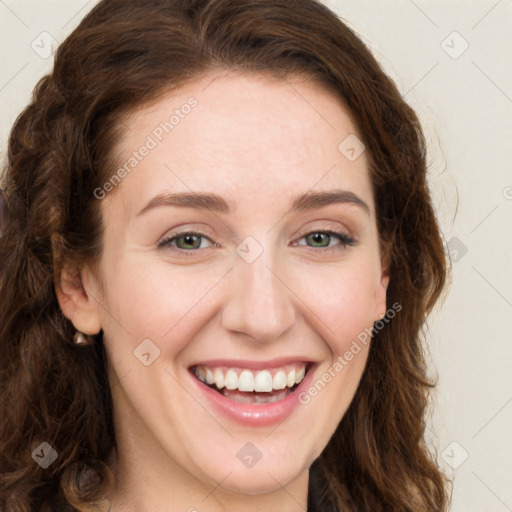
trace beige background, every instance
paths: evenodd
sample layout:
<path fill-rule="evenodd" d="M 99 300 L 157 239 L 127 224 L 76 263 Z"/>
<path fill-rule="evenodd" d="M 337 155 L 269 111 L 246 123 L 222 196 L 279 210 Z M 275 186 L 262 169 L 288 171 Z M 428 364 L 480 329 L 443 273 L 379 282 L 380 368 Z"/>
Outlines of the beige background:
<path fill-rule="evenodd" d="M 433 375 L 440 375 L 436 407 L 428 434 L 432 449 L 437 449 L 440 463 L 455 479 L 452 512 L 512 512 L 512 380 L 510 369 L 512 361 L 512 336 L 508 328 L 512 319 L 512 52 L 512 0 L 447 1 L 393 0 L 324 0 L 361 35 L 421 117 L 430 145 L 430 181 L 448 248 L 453 258 L 453 284 L 442 309 L 430 318 L 428 333 Z M 49 71 L 52 61 L 52 39 L 61 42 L 97 0 L 0 0 L 0 146 L 3 159 L 9 130 L 16 117 L 28 101 L 32 89 L 40 77 Z"/>

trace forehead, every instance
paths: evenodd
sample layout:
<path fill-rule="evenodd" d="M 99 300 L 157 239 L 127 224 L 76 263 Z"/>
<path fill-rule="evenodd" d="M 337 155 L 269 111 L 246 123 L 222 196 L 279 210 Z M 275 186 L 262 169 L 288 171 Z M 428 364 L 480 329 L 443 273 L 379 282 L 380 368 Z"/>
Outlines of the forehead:
<path fill-rule="evenodd" d="M 146 199 L 162 191 L 209 191 L 226 197 L 236 210 L 240 204 L 249 206 L 251 198 L 258 203 L 264 195 L 279 203 L 285 200 L 284 194 L 291 197 L 310 189 L 348 188 L 360 195 L 373 208 L 366 156 L 364 152 L 353 161 L 343 151 L 343 141 L 357 133 L 348 110 L 336 96 L 317 84 L 300 80 L 283 81 L 259 74 L 230 73 L 207 74 L 177 90 L 172 90 L 150 106 L 133 113 L 126 121 L 127 128 L 116 150 L 117 162 L 130 172 L 123 180 L 120 192 L 127 207 L 132 203 L 130 195 Z M 136 213 L 130 206 L 130 212 L 133 217 Z"/>

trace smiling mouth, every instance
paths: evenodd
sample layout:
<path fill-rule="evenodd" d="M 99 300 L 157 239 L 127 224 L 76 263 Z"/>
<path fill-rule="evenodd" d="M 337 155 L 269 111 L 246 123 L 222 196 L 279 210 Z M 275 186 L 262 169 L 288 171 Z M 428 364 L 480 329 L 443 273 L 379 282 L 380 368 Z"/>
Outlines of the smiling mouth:
<path fill-rule="evenodd" d="M 312 364 L 304 362 L 300 362 L 276 368 L 257 370 L 233 367 L 210 367 L 202 365 L 194 366 L 190 368 L 192 375 L 204 384 L 227 398 L 234 401 L 249 404 L 265 404 L 280 401 L 292 394 L 304 379 Z"/>

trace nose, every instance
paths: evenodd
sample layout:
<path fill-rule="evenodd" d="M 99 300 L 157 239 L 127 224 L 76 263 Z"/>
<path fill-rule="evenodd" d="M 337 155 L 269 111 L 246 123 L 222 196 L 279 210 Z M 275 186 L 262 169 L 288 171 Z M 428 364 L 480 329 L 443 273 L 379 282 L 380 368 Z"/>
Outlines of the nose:
<path fill-rule="evenodd" d="M 229 273 L 228 294 L 225 305 L 222 311 L 222 325 L 226 330 L 247 335 L 255 342 L 262 343 L 268 343 L 276 340 L 283 336 L 296 322 L 295 311 L 293 300 L 294 295 L 287 282 L 281 267 L 268 251 L 264 251 L 256 260 L 249 263 L 236 254 L 233 270 Z"/>

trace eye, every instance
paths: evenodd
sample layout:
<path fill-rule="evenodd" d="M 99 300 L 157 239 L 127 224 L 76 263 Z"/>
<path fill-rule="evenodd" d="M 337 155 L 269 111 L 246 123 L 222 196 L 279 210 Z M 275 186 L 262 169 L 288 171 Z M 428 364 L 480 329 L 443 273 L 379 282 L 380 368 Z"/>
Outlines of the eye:
<path fill-rule="evenodd" d="M 201 232 L 188 231 L 182 233 L 174 234 L 158 243 L 158 247 L 177 247 L 177 250 L 180 250 L 184 252 L 194 252 L 195 249 L 201 249 L 206 248 L 201 244 L 201 239 L 206 240 L 217 246 L 211 239 Z"/>
<path fill-rule="evenodd" d="M 158 248 L 168 248 L 174 251 L 180 252 L 186 256 L 192 256 L 197 249 L 205 249 L 214 246 L 219 246 L 203 233 L 194 231 L 185 231 L 185 232 L 173 234 L 159 242 Z M 345 233 L 328 230 L 312 231 L 303 235 L 300 239 L 305 239 L 314 245 L 308 247 L 315 249 L 322 249 L 322 252 L 330 253 L 344 249 L 347 246 L 352 246 L 356 244 L 355 240 Z M 339 243 L 329 247 L 330 241 L 338 239 Z M 212 244 L 211 246 L 204 246 L 201 240 L 206 240 Z M 294 242 L 293 246 L 305 245 Z"/>
<path fill-rule="evenodd" d="M 305 239 L 314 245 L 309 247 L 323 249 L 328 253 L 338 251 L 343 249 L 347 246 L 352 246 L 356 243 L 354 239 L 345 233 L 329 230 L 323 231 L 312 231 L 302 236 L 301 239 Z M 329 248 L 329 243 L 336 238 L 341 242 Z M 293 246 L 301 245 L 305 245 L 294 242 Z"/>

